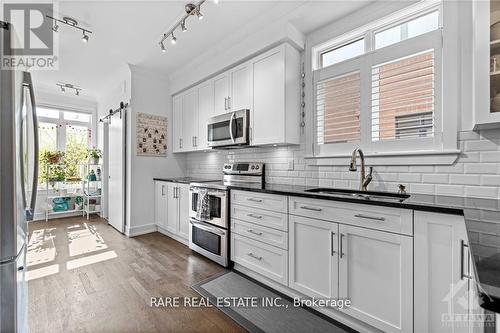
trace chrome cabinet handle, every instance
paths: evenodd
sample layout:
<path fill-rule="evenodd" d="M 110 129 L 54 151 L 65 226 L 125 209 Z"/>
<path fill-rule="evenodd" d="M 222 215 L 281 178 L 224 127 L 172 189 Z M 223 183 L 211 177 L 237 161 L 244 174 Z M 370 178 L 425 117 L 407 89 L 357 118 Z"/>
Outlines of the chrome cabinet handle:
<path fill-rule="evenodd" d="M 197 136 L 194 136 L 194 146 L 197 147 L 198 145 L 197 140 Z"/>
<path fill-rule="evenodd" d="M 337 233 L 331 232 L 331 255 L 334 256 L 337 251 L 334 250 L 334 238 L 336 234 Z"/>
<path fill-rule="evenodd" d="M 174 187 L 173 190 L 173 197 L 175 200 L 176 196 L 176 187 Z"/>
<path fill-rule="evenodd" d="M 219 235 L 225 235 L 225 232 L 216 228 L 211 227 L 207 225 L 201 224 L 192 220 L 190 222 L 194 227 Z"/>
<path fill-rule="evenodd" d="M 314 211 L 318 212 L 323 211 L 321 210 L 323 209 L 319 208 L 304 206 L 300 206 L 301 209 Z"/>
<path fill-rule="evenodd" d="M 263 235 L 263 233 L 261 232 L 257 232 L 251 229 L 250 229 L 246 231 L 248 232 L 259 236 Z"/>
<path fill-rule="evenodd" d="M 225 110 L 227 110 L 228 109 L 227 104 L 227 97 L 225 97 L 225 103 L 224 101 L 225 105 L 224 108 L 225 106 Z"/>
<path fill-rule="evenodd" d="M 249 217 L 251 217 L 257 219 L 261 219 L 264 217 L 260 215 L 256 215 L 251 213 L 246 215 Z"/>
<path fill-rule="evenodd" d="M 231 97 L 229 97 L 227 98 L 228 104 L 228 109 L 231 110 Z"/>
<path fill-rule="evenodd" d="M 472 279 L 472 277 L 469 273 L 465 273 L 465 267 L 464 263 L 465 255 L 465 248 L 469 248 L 468 244 L 466 244 L 464 240 L 461 240 L 461 257 L 460 255 L 461 260 L 460 277 L 461 280 L 465 279 L 463 278 Z M 469 261 L 469 257 L 467 257 L 467 264 Z"/>
<path fill-rule="evenodd" d="M 259 203 L 263 201 L 261 199 L 249 198 L 246 200 L 254 202 L 259 202 Z"/>
<path fill-rule="evenodd" d="M 383 217 L 377 217 L 371 216 L 360 214 L 355 214 L 354 216 L 359 218 L 368 219 L 379 221 L 384 221 L 387 220 Z"/>
<path fill-rule="evenodd" d="M 340 258 L 344 258 L 342 257 L 346 255 L 345 254 L 343 251 L 343 239 L 345 235 L 342 232 L 340 235 Z"/>
<path fill-rule="evenodd" d="M 162 185 L 161 192 L 162 197 L 165 196 L 164 189 L 165 189 L 165 185 Z"/>
<path fill-rule="evenodd" d="M 261 256 L 257 256 L 252 253 L 248 253 L 247 255 L 251 257 L 260 261 L 264 258 Z"/>

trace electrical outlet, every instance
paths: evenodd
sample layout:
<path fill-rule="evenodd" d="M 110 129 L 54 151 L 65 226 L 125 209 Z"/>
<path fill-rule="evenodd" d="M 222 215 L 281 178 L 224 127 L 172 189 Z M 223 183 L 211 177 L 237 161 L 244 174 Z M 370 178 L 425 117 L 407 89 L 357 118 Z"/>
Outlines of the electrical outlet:
<path fill-rule="evenodd" d="M 293 171 L 294 169 L 294 160 L 292 159 L 288 159 L 288 171 Z"/>

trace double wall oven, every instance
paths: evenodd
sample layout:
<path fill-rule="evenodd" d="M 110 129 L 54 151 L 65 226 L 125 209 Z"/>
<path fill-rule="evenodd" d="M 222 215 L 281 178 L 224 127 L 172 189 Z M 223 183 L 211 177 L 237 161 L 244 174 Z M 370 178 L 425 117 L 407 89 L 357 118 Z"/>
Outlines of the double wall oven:
<path fill-rule="evenodd" d="M 189 247 L 193 250 L 201 254 L 225 267 L 229 266 L 229 220 L 229 187 L 236 184 L 240 186 L 255 187 L 259 187 L 263 186 L 264 180 L 264 164 L 260 163 L 230 163 L 223 166 L 223 180 L 220 182 L 196 183 L 191 183 L 190 190 L 190 210 L 189 215 L 190 219 L 189 242 Z"/>

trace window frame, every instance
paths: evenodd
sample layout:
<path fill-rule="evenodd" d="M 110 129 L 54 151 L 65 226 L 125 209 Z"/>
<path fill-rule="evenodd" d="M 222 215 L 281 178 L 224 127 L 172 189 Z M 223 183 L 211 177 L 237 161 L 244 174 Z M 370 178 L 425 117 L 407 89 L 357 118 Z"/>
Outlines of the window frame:
<path fill-rule="evenodd" d="M 77 110 L 73 110 L 41 104 L 37 106 L 40 108 L 53 110 L 59 113 L 59 118 L 52 118 L 48 117 L 38 116 L 38 122 L 49 123 L 56 125 L 56 147 L 57 151 L 65 151 L 66 147 L 66 125 L 80 126 L 87 127 L 91 130 L 92 135 L 91 142 L 93 142 L 94 138 L 94 132 L 93 128 L 94 124 L 94 115 L 92 112 L 88 112 Z M 69 120 L 64 119 L 64 112 L 68 112 L 85 114 L 90 116 L 90 121 L 88 122 Z M 93 145 L 90 143 L 89 148 Z"/>
<path fill-rule="evenodd" d="M 367 155 L 414 151 L 444 151 L 443 142 L 444 131 L 442 126 L 443 120 L 443 61 L 442 56 L 443 52 L 442 3 L 434 2 L 410 11 L 406 10 L 404 15 L 394 15 L 358 29 L 317 47 L 312 47 L 312 74 L 313 82 L 312 109 L 313 113 L 312 120 L 312 157 L 326 157 L 345 156 L 354 149 L 359 147 L 363 149 Z M 382 63 L 412 55 L 430 49 L 434 49 L 435 82 L 434 137 L 376 141 L 372 141 L 372 132 L 371 79 L 372 67 Z M 361 72 L 360 143 L 338 143 L 318 144 L 317 132 L 318 128 L 316 90 L 317 82 L 352 72 L 357 70 Z M 438 29 L 377 49 L 375 49 L 375 34 L 426 15 L 438 10 Z M 325 67 L 314 68 L 321 64 L 321 55 L 328 51 L 356 41 L 365 37 L 365 54 Z M 357 69 L 354 64 L 358 65 Z"/>

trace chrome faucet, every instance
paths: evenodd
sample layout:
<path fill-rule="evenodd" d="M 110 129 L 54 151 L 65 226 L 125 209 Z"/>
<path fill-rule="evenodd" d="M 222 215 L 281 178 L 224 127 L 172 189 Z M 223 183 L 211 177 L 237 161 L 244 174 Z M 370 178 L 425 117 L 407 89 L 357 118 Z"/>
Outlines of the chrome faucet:
<path fill-rule="evenodd" d="M 353 151 L 349 169 L 349 171 L 357 171 L 357 166 L 356 162 L 357 156 L 358 153 L 361 161 L 360 180 L 360 190 L 363 191 L 367 191 L 367 187 L 369 183 L 370 183 L 372 179 L 372 175 L 373 167 L 369 167 L 369 173 L 366 177 L 365 166 L 364 154 L 363 151 L 359 148 L 358 148 Z"/>

